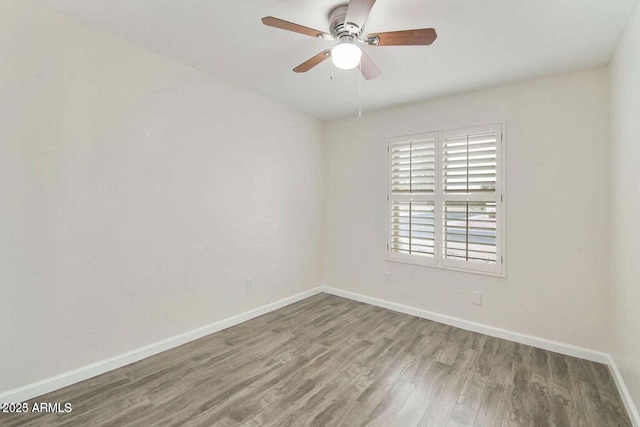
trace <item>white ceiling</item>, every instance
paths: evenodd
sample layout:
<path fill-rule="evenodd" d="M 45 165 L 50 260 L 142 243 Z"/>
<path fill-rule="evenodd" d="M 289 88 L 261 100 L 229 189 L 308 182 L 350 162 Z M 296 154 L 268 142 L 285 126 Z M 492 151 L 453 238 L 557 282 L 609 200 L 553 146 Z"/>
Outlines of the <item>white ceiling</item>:
<path fill-rule="evenodd" d="M 607 64 L 637 0 L 377 0 L 366 24 L 365 32 L 375 32 L 432 27 L 437 30 L 438 38 L 431 46 L 369 47 L 364 48 L 384 73 L 375 81 L 362 81 L 362 103 L 364 111 L 412 102 L 513 81 Z M 321 119 L 327 119 L 358 114 L 358 72 L 336 70 L 330 81 L 331 61 L 326 61 L 307 73 L 297 74 L 291 71 L 295 66 L 328 47 L 333 43 L 262 25 L 261 18 L 269 15 L 328 32 L 328 14 L 341 0 L 32 0 L 38 4 L 73 17 L 164 55 L 207 72 Z"/>

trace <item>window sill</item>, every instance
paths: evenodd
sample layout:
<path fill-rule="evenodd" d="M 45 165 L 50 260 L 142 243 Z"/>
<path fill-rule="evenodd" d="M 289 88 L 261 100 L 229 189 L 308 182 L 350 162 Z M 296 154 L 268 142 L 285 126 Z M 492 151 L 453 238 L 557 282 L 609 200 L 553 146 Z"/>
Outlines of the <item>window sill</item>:
<path fill-rule="evenodd" d="M 392 258 L 386 257 L 386 262 L 391 262 L 412 265 L 420 267 L 425 267 L 443 270 L 455 271 L 460 272 L 478 275 L 490 276 L 500 278 L 506 278 L 506 274 L 504 271 L 499 273 L 476 270 L 458 268 L 454 267 L 431 264 L 422 263 L 396 259 Z M 503 268 L 504 270 L 504 263 Z"/>

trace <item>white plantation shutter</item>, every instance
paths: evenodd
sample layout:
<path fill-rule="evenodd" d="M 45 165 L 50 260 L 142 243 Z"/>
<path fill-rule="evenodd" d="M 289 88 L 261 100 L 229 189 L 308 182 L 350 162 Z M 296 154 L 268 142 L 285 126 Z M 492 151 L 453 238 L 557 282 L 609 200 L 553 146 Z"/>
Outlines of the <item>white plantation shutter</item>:
<path fill-rule="evenodd" d="M 391 170 L 392 186 L 391 190 L 393 194 L 405 194 L 426 193 L 433 194 L 435 190 L 435 171 L 434 167 L 436 138 L 436 134 L 426 134 L 424 135 L 417 135 L 410 139 L 401 138 L 391 143 L 390 147 L 391 157 Z"/>
<path fill-rule="evenodd" d="M 496 164 L 497 136 L 495 130 L 479 134 L 455 134 L 443 137 L 443 172 L 444 192 L 448 194 L 468 194 L 495 193 L 496 179 Z"/>
<path fill-rule="evenodd" d="M 444 257 L 448 259 L 495 264 L 497 260 L 496 247 L 496 205 L 492 202 L 444 202 Z"/>
<path fill-rule="evenodd" d="M 433 133 L 403 137 L 389 139 L 390 177 L 389 216 L 388 257 L 394 259 L 415 262 L 422 264 L 433 264 L 435 252 L 435 169 L 437 134 Z"/>
<path fill-rule="evenodd" d="M 503 274 L 502 232 L 503 210 L 501 153 L 502 141 L 502 126 L 498 124 L 389 139 L 390 176 L 388 258 L 407 262 L 495 274 Z"/>
<path fill-rule="evenodd" d="M 497 273 L 501 272 L 501 255 L 499 245 L 499 229 L 501 205 L 499 175 L 500 164 L 499 154 L 502 138 L 501 125 L 490 125 L 442 132 L 440 138 L 442 169 L 441 168 L 442 186 L 441 196 L 442 204 L 442 252 L 441 261 L 443 266 Z"/>
<path fill-rule="evenodd" d="M 393 201 L 391 207 L 390 248 L 392 253 L 401 254 L 409 254 L 433 257 L 435 252 L 435 215 L 433 202 L 405 202 Z"/>

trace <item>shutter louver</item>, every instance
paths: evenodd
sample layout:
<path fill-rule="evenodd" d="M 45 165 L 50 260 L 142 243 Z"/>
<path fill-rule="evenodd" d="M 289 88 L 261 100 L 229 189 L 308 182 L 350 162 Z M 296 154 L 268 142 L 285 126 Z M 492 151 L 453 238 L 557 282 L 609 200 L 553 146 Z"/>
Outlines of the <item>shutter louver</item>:
<path fill-rule="evenodd" d="M 448 259 L 455 259 L 465 261 L 495 264 L 497 260 L 496 249 L 497 232 L 496 227 L 496 204 L 492 202 L 446 202 L 444 206 L 444 257 Z"/>
<path fill-rule="evenodd" d="M 453 194 L 458 193 L 468 194 L 494 192 L 496 187 L 496 154 L 497 136 L 495 132 L 490 133 L 445 137 L 443 143 L 443 181 L 445 193 Z"/>
<path fill-rule="evenodd" d="M 411 140 L 394 143 L 391 147 L 391 189 L 392 193 L 400 194 L 425 193 L 434 193 L 435 187 L 434 160 L 435 162 L 435 138 L 429 139 Z"/>
<path fill-rule="evenodd" d="M 422 255 L 423 256 L 433 256 L 435 247 L 435 218 L 434 203 L 430 202 L 393 202 L 391 206 L 390 247 L 391 250 L 398 253 Z"/>

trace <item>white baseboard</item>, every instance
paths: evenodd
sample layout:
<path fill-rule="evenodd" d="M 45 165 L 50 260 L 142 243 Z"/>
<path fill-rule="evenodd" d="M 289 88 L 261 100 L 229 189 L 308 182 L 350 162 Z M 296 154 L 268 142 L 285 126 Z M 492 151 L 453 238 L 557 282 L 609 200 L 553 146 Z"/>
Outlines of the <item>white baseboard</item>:
<path fill-rule="evenodd" d="M 602 352 L 529 335 L 511 331 L 429 311 L 355 293 L 325 286 L 319 289 L 324 292 L 399 312 L 434 321 L 467 330 L 540 348 L 558 353 L 605 364 L 609 363 L 609 354 Z"/>
<path fill-rule="evenodd" d="M 626 386 L 619 370 L 615 361 L 610 354 L 608 364 L 612 373 L 615 382 L 624 404 L 626 408 L 628 414 L 634 427 L 640 427 L 640 416 L 636 407 Z"/>
<path fill-rule="evenodd" d="M 14 389 L 0 393 L 0 403 L 14 403 L 23 402 L 53 391 L 107 372 L 141 360 L 230 327 L 286 306 L 322 292 L 320 288 L 315 288 L 245 312 L 197 329 L 172 337 L 165 339 L 135 350 L 49 378 Z"/>

